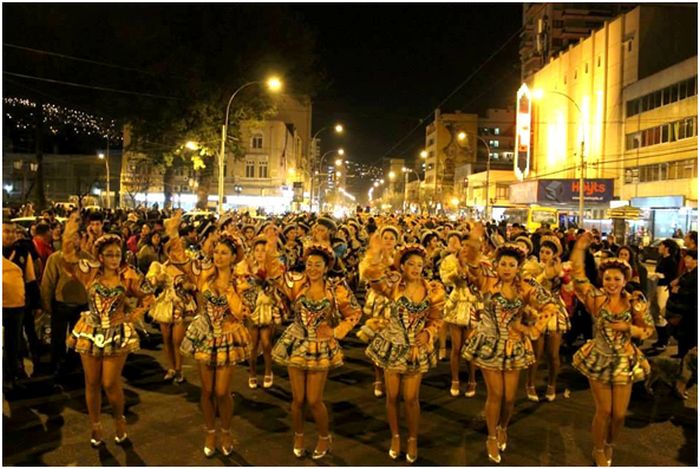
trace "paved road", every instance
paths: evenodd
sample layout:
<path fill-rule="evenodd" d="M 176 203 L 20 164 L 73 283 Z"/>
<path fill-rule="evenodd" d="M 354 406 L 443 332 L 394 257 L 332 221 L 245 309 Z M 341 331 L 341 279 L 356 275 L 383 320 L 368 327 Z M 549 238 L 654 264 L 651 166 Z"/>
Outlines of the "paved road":
<path fill-rule="evenodd" d="M 4 401 L 3 436 L 3 465 L 317 465 L 309 458 L 298 460 L 291 454 L 292 440 L 289 412 L 290 393 L 286 370 L 275 368 L 275 386 L 269 390 L 249 390 L 246 385 L 246 370 L 236 369 L 232 388 L 235 398 L 233 430 L 236 440 L 236 452 L 228 459 L 220 455 L 208 460 L 202 455 L 203 423 L 199 407 L 199 390 L 196 370 L 190 362 L 184 371 L 188 382 L 178 385 L 162 383 L 162 352 L 158 349 L 145 349 L 130 357 L 124 370 L 131 444 L 120 448 L 111 439 L 103 450 L 91 450 L 80 372 L 73 376 L 74 383 L 57 390 L 49 380 L 37 380 L 20 400 Z M 562 373 L 562 383 L 567 382 L 572 396 L 565 400 L 560 393 L 553 403 L 533 403 L 527 400 L 521 388 L 509 434 L 510 440 L 502 464 L 517 466 L 530 465 L 591 466 L 590 422 L 593 412 L 593 403 L 585 380 L 566 365 Z M 406 465 L 392 462 L 386 454 L 390 440 L 383 400 L 374 398 L 371 393 L 372 372 L 364 356 L 362 343 L 350 340 L 345 344 L 346 365 L 332 373 L 326 388 L 326 400 L 331 417 L 331 426 L 335 439 L 332 455 L 321 461 L 319 465 Z M 697 466 L 697 395 L 693 387 L 690 401 L 684 403 L 672 397 L 667 386 L 658 382 L 655 398 L 648 396 L 636 385 L 625 427 L 615 453 L 614 465 Z M 421 390 L 422 414 L 418 465 L 489 465 L 485 450 L 485 424 L 481 416 L 486 390 L 480 378 L 476 398 L 449 397 L 449 362 L 441 362 L 437 369 L 426 375 Z M 113 424 L 105 401 L 102 418 L 106 436 L 113 435 Z M 310 417 L 306 424 L 307 448 L 313 449 L 316 433 Z M 538 392 L 544 393 L 543 381 Z"/>

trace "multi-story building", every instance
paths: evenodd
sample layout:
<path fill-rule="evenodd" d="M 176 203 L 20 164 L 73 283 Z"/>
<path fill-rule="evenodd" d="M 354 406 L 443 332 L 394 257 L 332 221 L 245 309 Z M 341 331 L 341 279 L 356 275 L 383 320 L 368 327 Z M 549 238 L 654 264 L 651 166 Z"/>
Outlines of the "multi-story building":
<path fill-rule="evenodd" d="M 455 205 L 455 199 L 460 205 L 465 203 L 465 183 L 470 174 L 485 170 L 488 157 L 494 170 L 507 168 L 511 165 L 514 153 L 514 135 L 515 115 L 513 110 L 503 109 L 488 109 L 484 118 L 476 114 L 464 114 L 458 111 L 452 114 L 443 114 L 436 110 L 435 121 L 426 128 L 426 150 L 428 154 L 425 163 L 425 179 L 422 184 L 422 208 L 437 210 Z"/>
<path fill-rule="evenodd" d="M 624 12 L 634 8 L 636 4 L 612 3 L 524 3 L 522 16 L 523 22 L 523 29 L 520 42 L 521 74 L 523 82 L 528 79 L 537 71 L 547 64 L 549 60 L 560 52 L 575 44 L 582 38 L 588 37 L 592 31 L 599 29 L 606 20 L 610 20 Z"/>
<path fill-rule="evenodd" d="M 664 5 L 644 4 L 616 18 L 549 61 L 543 68 L 530 77 L 519 93 L 518 131 L 523 145 L 516 149 L 516 166 L 526 173 L 522 183 L 512 185 L 510 199 L 514 203 L 543 203 L 559 206 L 565 212 L 578 213 L 579 194 L 579 177 L 584 176 L 585 221 L 605 218 L 605 210 L 613 203 L 623 205 L 634 200 L 635 192 L 641 198 L 668 194 L 668 185 L 659 180 L 641 181 L 642 171 L 647 179 L 660 171 L 657 167 L 641 169 L 642 165 L 697 158 L 697 150 L 679 151 L 697 145 L 695 124 L 697 114 L 695 97 L 688 100 L 688 85 L 698 69 L 688 59 L 697 55 L 697 6 L 688 4 Z M 683 189 L 676 185 L 674 195 L 684 195 L 683 204 L 692 220 L 696 220 L 697 189 L 680 194 Z M 623 172 L 627 169 L 638 168 L 640 183 L 625 187 Z M 671 128 L 680 135 L 694 134 L 685 142 L 664 142 L 665 134 L 670 139 Z M 684 88 L 686 102 L 671 102 L 672 93 L 679 95 Z M 626 111 L 635 111 L 634 102 L 640 99 L 640 112 L 628 116 Z M 697 185 L 697 179 L 682 187 Z M 637 160 L 637 154 L 648 158 Z M 628 180 L 633 181 L 633 170 Z M 641 146 L 635 149 L 637 139 Z"/>
<path fill-rule="evenodd" d="M 425 179 L 422 184 L 421 197 L 427 207 L 436 210 L 449 204 L 454 197 L 455 168 L 476 160 L 476 145 L 473 137 L 477 135 L 478 119 L 478 114 L 468 114 L 457 111 L 450 113 L 442 113 L 440 109 L 436 109 L 434 121 L 426 127 L 426 138 L 425 149 L 427 153 L 425 173 Z"/>
<path fill-rule="evenodd" d="M 624 171 L 619 180 L 621 199 L 631 201 L 631 205 L 648 211 L 646 224 L 654 237 L 671 237 L 676 227 L 682 230 L 697 229 L 698 161 L 697 81 L 698 75 L 697 55 L 634 83 L 623 89 L 623 101 L 625 105 L 623 162 Z"/>

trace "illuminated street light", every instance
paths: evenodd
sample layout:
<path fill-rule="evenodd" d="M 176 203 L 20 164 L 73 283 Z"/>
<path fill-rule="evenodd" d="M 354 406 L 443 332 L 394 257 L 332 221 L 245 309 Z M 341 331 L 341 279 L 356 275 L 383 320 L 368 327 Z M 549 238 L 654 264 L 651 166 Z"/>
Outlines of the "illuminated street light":
<path fill-rule="evenodd" d="M 98 153 L 98 158 L 105 161 L 106 173 L 106 191 L 107 195 L 106 202 L 107 208 L 111 208 L 110 184 L 110 175 L 109 162 L 109 158 L 106 158 L 103 152 Z"/>
<path fill-rule="evenodd" d="M 467 138 L 467 134 L 463 131 L 459 132 L 457 137 L 459 141 L 463 141 Z"/>
<path fill-rule="evenodd" d="M 341 171 L 336 171 L 336 174 L 335 172 L 336 177 L 340 177 L 342 175 Z"/>
<path fill-rule="evenodd" d="M 389 178 L 392 182 L 396 177 L 396 173 L 394 171 L 390 171 L 388 175 Z"/>
<path fill-rule="evenodd" d="M 345 154 L 344 150 L 343 148 L 339 148 L 337 151 L 338 154 L 342 156 Z"/>
<path fill-rule="evenodd" d="M 335 161 L 335 165 L 338 166 L 342 166 L 343 164 L 343 160 L 341 159 L 336 159 Z"/>
<path fill-rule="evenodd" d="M 451 200 L 452 206 L 453 204 L 456 208 L 459 204 L 459 199 L 457 197 L 453 197 Z"/>
<path fill-rule="evenodd" d="M 532 91 L 532 95 L 533 99 L 538 100 L 538 101 L 544 98 L 544 91 L 541 89 L 536 89 Z"/>
<path fill-rule="evenodd" d="M 267 87 L 270 91 L 277 92 L 281 90 L 282 86 L 282 82 L 278 77 L 274 76 L 271 76 L 266 82 Z"/>
<path fill-rule="evenodd" d="M 428 152 L 426 150 L 422 150 L 420 153 L 420 157 L 424 159 L 426 159 L 428 156 Z"/>
<path fill-rule="evenodd" d="M 186 148 L 190 150 L 196 150 L 200 147 L 199 146 L 196 142 L 192 141 L 188 141 L 185 145 Z"/>
<path fill-rule="evenodd" d="M 339 134 L 344 132 L 344 128 L 343 125 L 338 123 L 338 124 L 335 125 L 334 129 L 336 133 L 340 133 Z"/>
<path fill-rule="evenodd" d="M 378 185 L 380 185 L 378 181 L 375 181 L 373 184 L 373 186 L 376 188 L 380 186 Z"/>
<path fill-rule="evenodd" d="M 380 179 L 379 183 L 382 185 L 386 182 L 385 181 L 384 179 Z"/>

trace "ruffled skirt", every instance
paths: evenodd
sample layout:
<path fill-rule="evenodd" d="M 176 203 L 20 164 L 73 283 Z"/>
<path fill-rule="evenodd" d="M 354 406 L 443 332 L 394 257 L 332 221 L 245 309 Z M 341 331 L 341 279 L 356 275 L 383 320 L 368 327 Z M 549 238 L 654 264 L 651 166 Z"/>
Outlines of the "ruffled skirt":
<path fill-rule="evenodd" d="M 184 356 L 190 357 L 211 367 L 223 367 L 232 366 L 248 359 L 250 355 L 249 345 L 251 340 L 248 330 L 239 322 L 231 321 L 224 321 L 221 326 L 221 331 L 216 334 L 206 315 L 197 315 L 187 328 L 180 350 Z"/>
<path fill-rule="evenodd" d="M 139 339 L 135 330 L 130 322 L 124 322 L 105 328 L 98 325 L 94 325 L 94 321 L 90 318 L 88 313 L 83 313 L 66 340 L 67 346 L 79 353 L 86 354 L 96 357 L 104 357 L 115 356 L 139 350 Z"/>
<path fill-rule="evenodd" d="M 460 355 L 466 360 L 471 361 L 480 368 L 499 371 L 511 371 L 524 369 L 535 363 L 534 352 L 530 340 L 524 337 L 501 337 L 497 335 L 490 335 L 474 329 L 465 342 Z"/>
<path fill-rule="evenodd" d="M 343 351 L 334 337 L 326 340 L 310 339 L 304 336 L 303 332 L 298 324 L 294 323 L 285 329 L 273 348 L 272 357 L 275 362 L 281 365 L 311 371 L 323 371 L 343 366 Z"/>
<path fill-rule="evenodd" d="M 471 295 L 462 291 L 462 289 L 455 289 L 450 295 L 445 303 L 443 319 L 445 323 L 466 327 L 473 327 L 476 322 L 476 317 L 477 303 L 475 298 Z"/>
<path fill-rule="evenodd" d="M 390 372 L 394 372 L 403 374 L 420 373 L 425 373 L 437 366 L 437 355 L 432 342 L 425 347 L 419 347 L 406 344 L 396 344 L 384 338 L 382 334 L 375 336 L 365 351 L 366 354 L 376 366 Z"/>
<path fill-rule="evenodd" d="M 644 355 L 636 346 L 629 344 L 631 352 L 627 353 L 606 353 L 598 348 L 594 340 L 589 340 L 573 355 L 572 366 L 585 376 L 590 379 L 607 384 L 620 385 L 625 385 L 645 380 L 651 370 L 649 362 Z"/>

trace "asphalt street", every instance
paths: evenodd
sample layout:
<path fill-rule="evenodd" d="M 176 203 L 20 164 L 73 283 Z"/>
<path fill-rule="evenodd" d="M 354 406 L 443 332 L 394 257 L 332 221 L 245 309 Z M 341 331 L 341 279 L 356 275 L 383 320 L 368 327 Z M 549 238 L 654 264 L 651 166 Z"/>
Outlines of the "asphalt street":
<path fill-rule="evenodd" d="M 130 356 L 124 371 L 129 443 L 121 447 L 113 442 L 114 428 L 108 403 L 104 398 L 102 420 L 108 444 L 102 450 L 92 450 L 80 368 L 72 374 L 68 383 L 58 388 L 50 379 L 29 380 L 26 393 L 3 403 L 3 465 L 176 465 L 350 465 L 354 466 L 407 465 L 404 459 L 394 463 L 387 455 L 390 439 L 383 400 L 372 396 L 373 373 L 360 342 L 350 338 L 344 344 L 346 365 L 331 372 L 325 393 L 334 439 L 332 453 L 319 462 L 293 457 L 289 409 L 290 393 L 286 370 L 275 366 L 275 384 L 270 390 L 247 388 L 247 369 L 236 368 L 232 388 L 235 406 L 232 428 L 235 439 L 235 454 L 228 456 L 203 457 L 203 421 L 199 406 L 198 372 L 190 360 L 185 365 L 186 382 L 179 385 L 162 382 L 164 358 L 159 343 Z M 562 371 L 557 399 L 551 403 L 533 403 L 526 399 L 522 380 L 502 465 L 525 466 L 591 466 L 590 424 L 594 407 L 586 380 L 565 364 Z M 624 429 L 615 451 L 614 465 L 638 466 L 697 466 L 697 394 L 694 386 L 686 403 L 672 396 L 670 387 L 661 380 L 656 383 L 654 396 L 647 395 L 642 385 L 636 384 Z M 422 410 L 418 465 L 490 465 L 485 452 L 486 431 L 482 413 L 486 390 L 480 375 L 476 398 L 449 396 L 449 363 L 445 360 L 424 377 L 420 397 Z M 310 415 L 305 428 L 307 450 L 313 450 L 317 436 Z M 544 392 L 546 369 L 543 363 L 537 388 L 541 396 Z M 675 348 L 670 347 L 658 361 L 668 361 Z M 570 391 L 570 398 L 562 397 L 565 385 Z M 403 426 L 403 445 L 407 435 Z"/>

